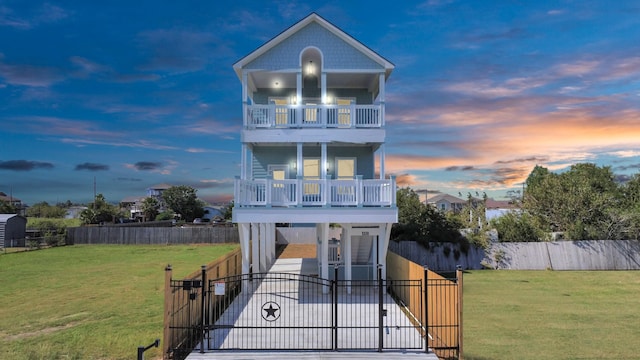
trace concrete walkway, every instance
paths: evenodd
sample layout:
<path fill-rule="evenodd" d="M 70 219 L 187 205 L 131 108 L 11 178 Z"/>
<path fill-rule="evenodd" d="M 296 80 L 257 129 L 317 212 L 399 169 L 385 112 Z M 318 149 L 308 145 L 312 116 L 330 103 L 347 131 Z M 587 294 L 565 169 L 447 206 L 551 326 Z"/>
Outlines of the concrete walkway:
<path fill-rule="evenodd" d="M 251 296 L 245 299 L 238 297 L 217 323 L 222 324 L 234 324 L 236 328 L 218 331 L 205 348 L 205 353 L 201 354 L 198 347 L 186 359 L 191 360 L 232 359 L 366 359 L 439 359 L 432 353 L 425 353 L 420 335 L 400 308 L 386 293 L 383 298 L 385 312 L 383 341 L 386 347 L 411 350 L 385 349 L 381 354 L 374 350 L 332 351 L 330 323 L 331 319 L 331 295 L 320 292 L 307 293 L 302 287 L 314 284 L 305 284 L 301 281 L 291 281 L 287 283 L 270 281 L 269 276 L 283 273 L 315 276 L 318 271 L 315 259 L 277 259 L 266 278 L 252 292 Z M 377 326 L 378 306 L 377 295 L 372 298 L 369 289 L 353 287 L 349 294 L 346 289 L 339 290 L 338 317 L 338 348 L 377 348 L 378 330 Z M 280 309 L 277 322 L 264 323 L 264 303 L 271 303 L 275 298 Z M 282 347 L 294 349 L 298 347 L 328 349 L 324 351 L 309 351 L 303 350 L 281 351 Z M 314 325 L 325 327 L 324 329 L 298 327 L 309 322 L 312 317 Z M 258 349 L 249 351 L 237 349 Z M 264 327 L 257 330 L 251 327 Z"/>

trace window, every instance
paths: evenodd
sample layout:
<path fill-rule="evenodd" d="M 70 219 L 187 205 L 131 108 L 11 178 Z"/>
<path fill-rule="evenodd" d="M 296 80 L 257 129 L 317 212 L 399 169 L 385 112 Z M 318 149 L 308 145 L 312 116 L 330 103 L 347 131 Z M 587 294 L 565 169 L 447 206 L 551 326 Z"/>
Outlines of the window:
<path fill-rule="evenodd" d="M 269 175 L 271 176 L 273 180 L 284 180 L 288 178 L 288 166 L 286 165 L 269 165 L 268 168 Z M 274 187 L 284 187 L 284 184 L 274 184 Z"/>
<path fill-rule="evenodd" d="M 356 174 L 356 158 L 336 158 L 336 178 L 340 180 L 351 179 L 355 178 Z"/>

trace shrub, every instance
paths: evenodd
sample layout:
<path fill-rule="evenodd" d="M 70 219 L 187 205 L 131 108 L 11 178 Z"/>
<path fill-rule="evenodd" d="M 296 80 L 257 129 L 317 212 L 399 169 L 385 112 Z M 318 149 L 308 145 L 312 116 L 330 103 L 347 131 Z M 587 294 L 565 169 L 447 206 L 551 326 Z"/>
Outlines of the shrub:
<path fill-rule="evenodd" d="M 540 241 L 543 237 L 542 231 L 536 226 L 532 217 L 526 213 L 508 213 L 493 220 L 492 223 L 498 233 L 498 238 L 500 242 L 531 242 Z"/>

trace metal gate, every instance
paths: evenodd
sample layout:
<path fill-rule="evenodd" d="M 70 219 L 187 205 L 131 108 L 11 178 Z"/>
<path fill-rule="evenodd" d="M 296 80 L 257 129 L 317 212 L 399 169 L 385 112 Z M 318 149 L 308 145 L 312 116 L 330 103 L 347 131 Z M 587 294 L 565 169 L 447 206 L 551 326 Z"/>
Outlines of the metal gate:
<path fill-rule="evenodd" d="M 233 276 L 208 281 L 202 299 L 203 303 L 202 322 L 194 331 L 202 331 L 201 342 L 195 346 L 197 351 L 204 352 L 223 350 L 344 350 L 425 349 L 424 329 L 420 323 L 421 314 L 412 314 L 394 299 L 393 289 L 405 287 L 417 287 L 416 293 L 422 293 L 422 280 L 393 281 L 393 287 L 384 280 L 368 281 L 338 281 L 303 275 L 287 273 L 259 273 Z"/>

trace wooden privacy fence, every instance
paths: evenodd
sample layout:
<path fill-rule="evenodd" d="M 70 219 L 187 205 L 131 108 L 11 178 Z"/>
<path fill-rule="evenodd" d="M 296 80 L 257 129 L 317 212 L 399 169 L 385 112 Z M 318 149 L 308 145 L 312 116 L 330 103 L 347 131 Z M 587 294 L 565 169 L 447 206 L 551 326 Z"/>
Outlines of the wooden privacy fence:
<path fill-rule="evenodd" d="M 216 279 L 224 277 L 240 275 L 242 270 L 242 259 L 241 250 L 237 249 L 221 258 L 219 258 L 195 271 L 183 279 L 177 280 L 172 279 L 172 268 L 169 264 L 165 269 L 164 316 L 163 327 L 163 359 L 183 359 L 188 354 L 176 353 L 174 349 L 193 349 L 202 335 L 203 329 L 198 329 L 195 325 L 200 324 L 204 313 L 203 290 L 207 279 Z M 232 289 L 227 289 L 229 294 L 233 293 Z"/>
<path fill-rule="evenodd" d="M 428 339 L 427 343 L 440 359 L 456 359 L 461 360 L 463 357 L 462 296 L 463 282 L 462 271 L 458 268 L 455 278 L 446 278 L 422 266 L 412 262 L 390 251 L 387 256 L 387 279 L 391 283 L 390 288 L 398 300 L 405 305 L 407 310 L 414 317 L 415 321 L 425 325 Z M 392 279 L 423 279 L 423 288 L 413 287 L 406 287 L 394 288 Z M 422 300 L 426 298 L 426 304 Z"/>
<path fill-rule="evenodd" d="M 181 227 L 131 227 L 109 226 L 81 227 L 67 228 L 66 244 L 108 244 L 131 245 L 145 245 L 154 244 L 158 245 L 173 244 L 216 243 L 235 243 L 239 242 L 238 233 L 237 228 L 231 226 Z"/>

